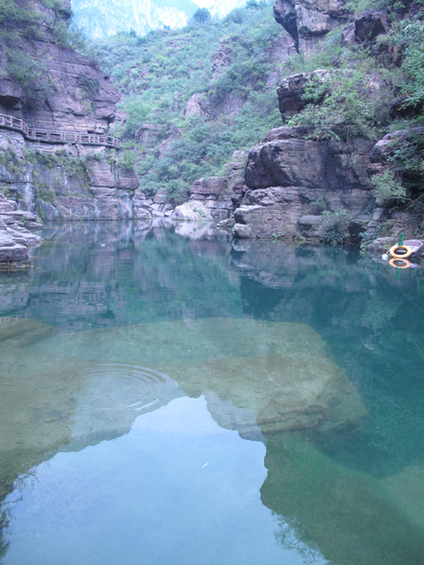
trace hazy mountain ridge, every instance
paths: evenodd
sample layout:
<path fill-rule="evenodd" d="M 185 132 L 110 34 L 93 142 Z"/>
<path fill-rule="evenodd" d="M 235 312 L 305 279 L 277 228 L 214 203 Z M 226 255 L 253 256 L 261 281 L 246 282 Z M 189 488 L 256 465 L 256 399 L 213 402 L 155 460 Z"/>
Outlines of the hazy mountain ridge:
<path fill-rule="evenodd" d="M 121 31 L 129 32 L 133 30 L 139 35 L 145 35 L 151 30 L 161 28 L 180 28 L 186 25 L 193 14 L 200 7 L 207 7 L 213 17 L 223 17 L 235 8 L 245 4 L 245 0 L 201 0 L 198 4 L 188 0 L 158 0 L 154 2 L 150 0 L 95 0 L 91 1 L 85 0 L 72 0 L 72 8 L 74 15 L 74 21 L 77 27 L 83 31 L 88 37 L 97 39 L 107 37 Z"/>

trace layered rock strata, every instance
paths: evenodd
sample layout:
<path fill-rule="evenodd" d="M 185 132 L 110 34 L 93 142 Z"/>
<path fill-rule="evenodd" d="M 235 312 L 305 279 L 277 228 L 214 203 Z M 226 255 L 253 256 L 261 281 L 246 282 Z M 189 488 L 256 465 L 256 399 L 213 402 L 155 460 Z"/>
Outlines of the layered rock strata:
<path fill-rule="evenodd" d="M 204 206 L 208 214 L 215 220 L 226 220 L 231 217 L 234 211 L 241 201 L 242 195 L 246 188 L 244 181 L 244 172 L 247 155 L 246 151 L 241 150 L 234 152 L 231 162 L 227 164 L 227 170 L 225 175 L 221 176 L 198 179 L 191 185 L 190 190 L 189 204 L 196 202 Z"/>
<path fill-rule="evenodd" d="M 24 264 L 29 265 L 28 249 L 41 244 L 41 237 L 32 232 L 41 230 L 43 227 L 38 218 L 30 212 L 18 210 L 15 202 L 7 199 L 4 195 L 0 193 L 0 269 L 5 267 L 10 268 Z"/>
<path fill-rule="evenodd" d="M 71 6 L 70 0 L 65 0 L 59 10 L 53 10 L 37 2 L 32 2 L 26 7 L 29 17 L 36 17 L 39 24 L 37 32 L 27 33 L 16 19 L 5 19 L 2 24 L 6 32 L 0 36 L 0 114 L 23 120 L 29 127 L 38 131 L 55 132 L 58 142 L 51 141 L 55 136 L 49 135 L 36 141 L 29 141 L 23 132 L 0 127 L 0 152 L 3 157 L 0 169 L 0 190 L 14 200 L 20 209 L 40 215 L 45 220 L 79 220 L 104 219 L 111 220 L 144 217 L 146 210 L 133 196 L 140 183 L 135 173 L 119 165 L 119 157 L 116 150 L 100 144 L 84 145 L 78 142 L 70 143 L 63 142 L 63 135 L 74 133 L 90 135 L 107 136 L 110 124 L 115 120 L 116 106 L 120 96 L 108 77 L 87 57 L 66 46 L 57 30 L 68 26 Z M 17 53 L 22 53 L 22 60 L 34 61 L 34 72 L 28 82 L 22 81 L 14 66 Z"/>
<path fill-rule="evenodd" d="M 4 56 L 0 60 L 2 79 L 0 85 L 0 112 L 22 118 L 30 127 L 74 131 L 84 131 L 88 133 L 106 133 L 109 125 L 114 121 L 117 103 L 120 98 L 118 91 L 111 83 L 109 77 L 100 71 L 87 56 L 82 55 L 67 47 L 54 31 L 61 25 L 66 26 L 69 22 L 71 4 L 70 0 L 63 0 L 61 9 L 57 13 L 37 2 L 32 2 L 25 10 L 34 11 L 40 19 L 37 33 L 33 34 L 24 33 L 15 22 L 2 22 L 7 32 L 0 39 L 0 49 Z M 40 71 L 44 76 L 39 76 L 36 68 L 30 84 L 23 82 L 15 71 L 11 54 L 15 50 L 19 50 L 26 54 L 26 58 L 39 61 Z M 10 38 L 15 33 L 19 33 L 17 43 L 12 44 Z"/>
<path fill-rule="evenodd" d="M 251 150 L 248 157 L 244 178 L 246 187 L 240 205 L 234 212 L 233 236 L 238 237 L 272 237 L 291 238 L 299 233 L 305 235 L 315 235 L 315 226 L 319 221 L 321 211 L 326 210 L 337 212 L 347 208 L 355 217 L 364 212 L 372 198 L 371 186 L 368 178 L 369 154 L 374 143 L 364 140 L 355 140 L 352 147 L 348 148 L 346 142 L 333 140 L 321 141 L 304 139 L 305 128 L 299 128 L 283 126 L 270 131 L 260 144 Z"/>
<path fill-rule="evenodd" d="M 0 166 L 0 191 L 15 201 L 19 209 L 38 214 L 44 221 L 71 220 L 90 220 L 99 219 L 112 220 L 136 218 L 145 214 L 134 194 L 140 183 L 135 173 L 119 166 L 109 148 L 101 147 L 88 148 L 78 145 L 64 145 L 40 144 L 40 148 L 35 152 L 28 151 L 30 146 L 19 133 L 0 129 L 0 146 L 7 160 L 6 164 Z"/>

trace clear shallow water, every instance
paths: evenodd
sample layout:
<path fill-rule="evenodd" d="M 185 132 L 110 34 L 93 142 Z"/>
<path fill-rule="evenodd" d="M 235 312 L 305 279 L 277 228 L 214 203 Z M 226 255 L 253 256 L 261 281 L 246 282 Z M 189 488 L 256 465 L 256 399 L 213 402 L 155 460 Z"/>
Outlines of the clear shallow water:
<path fill-rule="evenodd" d="M 9 528 L 10 546 L 3 563 L 164 563 L 217 562 L 221 563 L 280 562 L 281 554 L 272 537 L 277 523 L 271 512 L 261 504 L 259 490 L 266 474 L 263 464 L 265 449 L 262 443 L 242 441 L 236 432 L 224 430 L 215 423 L 208 412 L 204 398 L 192 399 L 185 397 L 172 401 L 166 406 L 136 419 L 129 433 L 113 440 L 88 447 L 81 452 L 60 453 L 41 465 L 8 500 L 14 519 Z M 289 563 L 303 563 L 294 551 L 285 556 Z"/>
<path fill-rule="evenodd" d="M 32 272 L 0 275 L 0 498 L 2 506 L 0 554 L 1 564 L 146 563 L 249 563 L 424 564 L 424 513 L 423 276 L 420 269 L 400 272 L 351 252 L 295 247 L 278 243 L 238 242 L 233 246 L 224 235 L 212 231 L 188 233 L 185 225 L 167 230 L 140 225 L 103 223 L 63 227 L 46 232 L 43 246 L 34 251 Z"/>

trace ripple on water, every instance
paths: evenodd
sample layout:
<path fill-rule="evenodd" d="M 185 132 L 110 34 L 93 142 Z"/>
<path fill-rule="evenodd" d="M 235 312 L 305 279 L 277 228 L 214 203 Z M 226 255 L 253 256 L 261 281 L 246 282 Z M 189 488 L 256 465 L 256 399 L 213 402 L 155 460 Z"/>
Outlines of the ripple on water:
<path fill-rule="evenodd" d="M 177 382 L 162 372 L 150 368 L 128 364 L 104 363 L 91 366 L 82 370 L 78 378 L 84 389 L 78 396 L 74 415 L 71 422 L 70 448 L 75 449 L 75 442 L 87 444 L 127 433 L 136 417 L 142 414 L 158 408 L 167 404 L 173 399 L 184 395 Z"/>

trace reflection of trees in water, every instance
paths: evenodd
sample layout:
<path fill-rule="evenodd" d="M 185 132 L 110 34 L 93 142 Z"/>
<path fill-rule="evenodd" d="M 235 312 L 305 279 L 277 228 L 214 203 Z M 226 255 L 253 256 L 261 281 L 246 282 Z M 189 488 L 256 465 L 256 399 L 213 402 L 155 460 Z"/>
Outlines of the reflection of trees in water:
<path fill-rule="evenodd" d="M 317 543 L 310 540 L 307 542 L 302 540 L 297 533 L 297 529 L 301 528 L 296 518 L 287 518 L 277 515 L 278 529 L 274 534 L 276 543 L 280 545 L 284 550 L 295 551 L 302 557 L 304 565 L 312 564 L 322 559 L 322 555 L 320 551 Z"/>
<path fill-rule="evenodd" d="M 28 297 L 17 313 L 42 317 L 61 295 L 65 306 L 78 298 L 85 313 L 90 302 L 106 306 L 103 312 L 99 306 L 80 320 L 82 327 L 94 322 L 99 326 L 122 326 L 144 317 L 148 321 L 163 319 L 183 320 L 185 328 L 196 328 L 195 319 L 201 316 L 241 317 L 243 308 L 248 317 L 275 321 L 305 323 L 313 327 L 327 342 L 337 362 L 360 390 L 369 410 L 360 433 L 349 435 L 334 433 L 327 437 L 310 435 L 310 445 L 290 435 L 276 435 L 268 437 L 266 461 L 268 476 L 261 490 L 263 503 L 281 517 L 281 529 L 277 537 L 286 549 L 292 546 L 312 562 L 317 547 L 327 559 L 354 565 L 420 563 L 423 551 L 421 534 L 380 491 L 375 479 L 354 469 L 364 470 L 376 477 L 384 477 L 410 464 L 422 462 L 424 450 L 423 370 L 424 297 L 419 291 L 424 279 L 422 272 L 402 272 L 400 282 L 390 267 L 359 258 L 355 253 L 321 249 L 298 249 L 274 243 L 252 242 L 233 255 L 234 266 L 228 266 L 226 240 L 194 245 L 172 233 L 163 238 L 144 234 L 139 239 L 128 233 L 117 242 L 103 227 L 92 238 L 58 239 L 37 250 L 39 263 L 46 270 L 16 277 L 27 286 Z M 51 309 L 48 315 L 59 324 L 68 324 L 66 317 Z M 48 305 L 40 300 L 49 287 L 52 299 Z M 241 289 L 229 279 L 242 272 Z M 29 468 L 13 468 L 13 479 Z M 5 483 L 4 498 L 12 487 L 13 480 Z M 0 527 L 7 528 L 7 516 L 1 515 Z M 0 557 L 8 548 L 0 543 Z M 135 343 L 141 346 L 140 336 L 134 335 Z M 197 367 L 193 365 L 193 374 L 198 375 Z"/>
<path fill-rule="evenodd" d="M 159 319 L 188 319 L 210 316 L 241 316 L 241 308 L 238 281 L 228 263 L 228 238 L 222 233 L 201 242 L 180 236 L 171 230 L 137 229 L 137 224 L 102 223 L 93 225 L 72 226 L 61 229 L 34 252 L 34 264 L 38 267 L 28 276 L 14 277 L 12 286 L 4 288 L 4 296 L 0 298 L 0 314 L 12 313 L 21 316 L 38 318 L 59 327 L 77 330 L 89 327 L 109 327 Z M 21 282 L 21 295 L 16 292 L 16 282 Z"/>
<path fill-rule="evenodd" d="M 12 450 L 1 450 L 0 453 L 0 561 L 6 554 L 10 543 L 4 539 L 10 522 L 12 518 L 10 514 L 10 507 L 6 509 L 3 505 L 7 497 L 14 491 L 15 487 L 24 484 L 26 478 L 33 474 L 32 469 L 54 455 L 56 451 L 48 453 L 41 449 L 22 450 L 17 448 Z"/>
<path fill-rule="evenodd" d="M 5 512 L 0 510 L 0 560 L 5 556 L 9 544 L 3 539 L 3 535 L 2 534 L 7 526 L 7 521 L 6 517 Z"/>
<path fill-rule="evenodd" d="M 385 476 L 408 464 L 422 464 L 424 449 L 424 435 L 418 431 L 424 429 L 424 350 L 423 346 L 424 324 L 424 269 L 411 269 L 401 272 L 400 281 L 394 269 L 351 251 L 320 248 L 304 248 L 259 242 L 254 242 L 247 246 L 244 253 L 236 252 L 234 258 L 235 263 L 243 266 L 244 275 L 241 280 L 241 292 L 244 311 L 250 316 L 279 321 L 300 322 L 310 325 L 326 340 L 336 360 L 359 390 L 368 410 L 368 416 L 362 426 L 362 432 L 348 441 L 335 439 L 332 445 L 319 447 L 346 465 L 362 469 L 377 476 Z M 265 280 L 272 281 L 271 288 L 265 284 Z"/>

